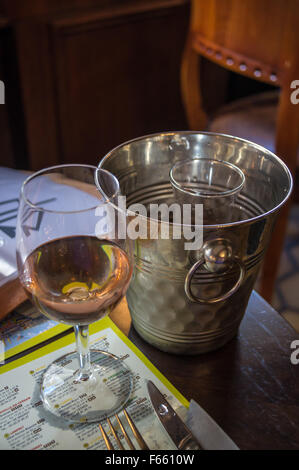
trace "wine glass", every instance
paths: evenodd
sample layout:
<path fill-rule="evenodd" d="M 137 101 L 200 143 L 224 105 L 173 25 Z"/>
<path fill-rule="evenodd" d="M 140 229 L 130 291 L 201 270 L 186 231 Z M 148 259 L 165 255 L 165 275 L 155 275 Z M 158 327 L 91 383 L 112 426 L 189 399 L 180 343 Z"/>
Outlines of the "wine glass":
<path fill-rule="evenodd" d="M 87 165 L 61 165 L 42 170 L 28 177 L 22 185 L 17 223 L 17 261 L 20 281 L 34 303 L 44 315 L 59 322 L 74 326 L 77 350 L 54 361 L 45 371 L 42 379 L 41 394 L 45 408 L 58 416 L 77 422 L 92 422 L 101 420 L 119 411 L 128 400 L 132 389 L 132 375 L 121 359 L 108 352 L 88 348 L 88 325 L 107 315 L 125 295 L 132 275 L 133 254 L 130 243 L 125 236 L 126 213 L 120 210 L 118 203 L 120 194 L 118 180 L 108 171 Z"/>
<path fill-rule="evenodd" d="M 235 165 L 227 161 L 205 158 L 196 158 L 179 161 L 170 169 L 170 181 L 173 188 L 175 199 L 182 204 L 191 204 L 192 208 L 196 204 L 202 204 L 203 208 L 203 221 L 205 225 L 223 224 L 233 222 L 238 214 L 235 204 L 238 196 L 244 185 L 245 181 L 244 173 Z"/>

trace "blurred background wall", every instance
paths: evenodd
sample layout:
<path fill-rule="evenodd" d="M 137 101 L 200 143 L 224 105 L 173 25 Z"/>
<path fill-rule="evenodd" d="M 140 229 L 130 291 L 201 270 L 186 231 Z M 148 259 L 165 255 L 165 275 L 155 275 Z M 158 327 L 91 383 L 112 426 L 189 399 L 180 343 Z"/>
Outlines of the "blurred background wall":
<path fill-rule="evenodd" d="M 180 65 L 188 27 L 190 5 L 188 0 L 28 0 L 1 0 L 0 5 L 0 79 L 5 82 L 6 104 L 0 107 L 0 136 L 1 142 L 0 165 L 18 168 L 36 170 L 53 164 L 80 162 L 95 164 L 113 147 L 129 139 L 154 132 L 188 129 L 188 125 L 182 103 L 180 88 Z M 204 59 L 203 75 L 207 108 L 212 109 L 230 100 L 253 92 L 262 85 L 229 72 Z"/>
<path fill-rule="evenodd" d="M 107 151 L 125 140 L 156 131 L 186 128 L 186 122 L 180 96 L 179 69 L 188 22 L 188 0 L 148 0 L 144 1 L 112 0 L 3 0 L 0 9 L 0 79 L 4 81 L 6 88 L 6 105 L 0 108 L 0 129 L 2 145 L 0 164 L 20 168 L 37 169 L 53 164 L 64 162 L 86 162 L 96 164 Z"/>

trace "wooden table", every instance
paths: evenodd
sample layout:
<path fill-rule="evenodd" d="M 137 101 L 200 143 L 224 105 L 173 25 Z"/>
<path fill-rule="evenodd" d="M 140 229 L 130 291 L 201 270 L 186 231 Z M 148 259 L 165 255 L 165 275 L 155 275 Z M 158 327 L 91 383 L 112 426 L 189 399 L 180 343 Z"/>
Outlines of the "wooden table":
<path fill-rule="evenodd" d="M 299 449 L 299 366 L 291 363 L 290 356 L 293 351 L 290 346 L 293 340 L 299 339 L 299 334 L 273 309 L 257 294 L 253 292 L 244 318 L 237 336 L 225 346 L 214 352 L 196 356 L 177 356 L 159 351 L 142 340 L 132 325 L 126 305 L 122 303 L 112 314 L 113 321 L 128 335 L 130 339 L 177 388 L 188 399 L 194 398 L 217 422 L 241 449 Z"/>

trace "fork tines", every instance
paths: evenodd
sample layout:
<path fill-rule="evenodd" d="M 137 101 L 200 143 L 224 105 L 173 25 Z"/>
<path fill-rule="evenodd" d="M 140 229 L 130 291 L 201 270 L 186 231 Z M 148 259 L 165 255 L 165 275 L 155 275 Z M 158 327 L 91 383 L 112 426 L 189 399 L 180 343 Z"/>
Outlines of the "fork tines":
<path fill-rule="evenodd" d="M 148 447 L 137 428 L 133 421 L 128 412 L 124 408 L 124 415 L 129 426 L 141 450 L 148 450 Z M 136 449 L 125 428 L 118 414 L 116 414 L 115 417 L 122 433 L 127 443 L 128 447 L 132 450 L 136 450 Z M 111 432 L 117 443 L 119 450 L 125 450 L 125 449 L 110 419 L 107 417 L 107 422 Z M 108 450 L 114 450 L 114 447 L 104 429 L 103 425 L 99 423 L 99 427 Z"/>

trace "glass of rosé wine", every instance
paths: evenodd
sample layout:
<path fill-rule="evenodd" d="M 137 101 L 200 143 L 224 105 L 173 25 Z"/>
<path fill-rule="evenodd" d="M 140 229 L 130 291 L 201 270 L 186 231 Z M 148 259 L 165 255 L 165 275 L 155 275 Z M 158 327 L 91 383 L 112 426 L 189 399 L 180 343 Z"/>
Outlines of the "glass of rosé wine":
<path fill-rule="evenodd" d="M 123 408 L 132 391 L 132 373 L 122 359 L 108 352 L 107 343 L 103 340 L 100 348 L 89 348 L 89 325 L 109 314 L 125 295 L 132 275 L 133 255 L 131 243 L 126 237 L 126 212 L 119 209 L 120 190 L 118 180 L 108 171 L 89 165 L 70 164 L 57 166 L 41 170 L 29 176 L 22 185 L 17 223 L 17 261 L 20 282 L 38 310 L 51 319 L 74 327 L 77 350 L 58 358 L 56 353 L 49 354 L 51 363 L 45 370 L 41 379 L 41 395 L 45 409 L 60 417 L 76 422 L 95 422 L 110 416 Z"/>

